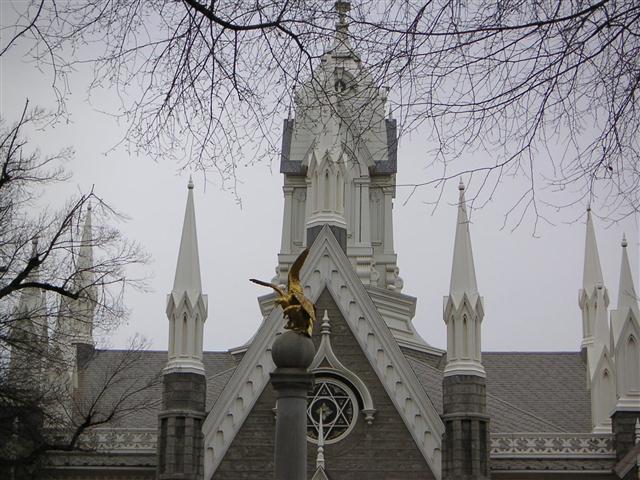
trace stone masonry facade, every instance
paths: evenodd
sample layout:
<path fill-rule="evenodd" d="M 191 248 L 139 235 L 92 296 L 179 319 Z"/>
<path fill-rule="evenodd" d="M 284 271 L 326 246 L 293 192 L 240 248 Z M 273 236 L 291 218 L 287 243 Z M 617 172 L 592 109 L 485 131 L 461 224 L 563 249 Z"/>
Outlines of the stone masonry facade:
<path fill-rule="evenodd" d="M 443 480 L 482 480 L 490 478 L 489 471 L 489 454 L 490 450 L 489 433 L 489 419 L 486 408 L 486 383 L 483 377 L 472 375 L 452 375 L 443 378 L 443 418 L 445 425 L 445 434 L 443 440 Z"/>
<path fill-rule="evenodd" d="M 361 412 L 354 428 L 345 439 L 336 443 L 325 445 L 326 471 L 331 480 L 426 480 L 434 477 L 411 435 L 365 356 L 330 294 L 326 289 L 320 296 L 316 303 L 319 319 L 327 309 L 331 324 L 331 341 L 333 350 L 340 361 L 364 382 L 372 396 L 376 413 L 371 425 L 366 423 Z M 274 408 L 276 404 L 276 395 L 271 386 L 267 385 L 248 416 L 214 475 L 214 480 L 228 480 L 240 478 L 248 480 L 261 480 L 273 477 L 273 442 L 275 431 Z M 316 445 L 308 442 L 308 479 L 315 472 Z M 314 327 L 313 339 L 317 350 L 320 342 L 320 330 L 318 321 Z"/>

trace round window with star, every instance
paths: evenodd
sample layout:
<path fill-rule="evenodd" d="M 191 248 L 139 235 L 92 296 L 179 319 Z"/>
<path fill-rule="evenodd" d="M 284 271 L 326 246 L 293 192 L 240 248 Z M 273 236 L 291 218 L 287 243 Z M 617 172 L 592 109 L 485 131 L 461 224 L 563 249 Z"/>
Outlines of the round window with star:
<path fill-rule="evenodd" d="M 358 413 L 358 403 L 357 398 L 351 389 L 343 383 L 333 378 L 321 378 L 316 378 L 313 392 L 309 394 L 307 404 L 307 437 L 310 442 L 317 443 L 321 426 L 324 443 L 329 444 L 337 442 L 346 437 L 356 424 Z"/>

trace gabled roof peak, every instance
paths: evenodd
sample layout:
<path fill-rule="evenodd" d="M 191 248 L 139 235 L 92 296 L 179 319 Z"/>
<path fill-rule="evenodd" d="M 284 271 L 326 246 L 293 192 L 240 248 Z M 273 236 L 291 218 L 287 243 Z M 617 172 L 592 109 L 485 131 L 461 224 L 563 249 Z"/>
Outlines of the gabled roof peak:
<path fill-rule="evenodd" d="M 201 280 L 199 260 L 194 203 L 193 196 L 193 182 L 190 177 L 188 184 L 188 193 L 178 258 L 172 293 L 179 294 L 185 292 L 189 295 L 191 302 L 195 305 L 197 300 L 197 296 L 201 294 Z"/>

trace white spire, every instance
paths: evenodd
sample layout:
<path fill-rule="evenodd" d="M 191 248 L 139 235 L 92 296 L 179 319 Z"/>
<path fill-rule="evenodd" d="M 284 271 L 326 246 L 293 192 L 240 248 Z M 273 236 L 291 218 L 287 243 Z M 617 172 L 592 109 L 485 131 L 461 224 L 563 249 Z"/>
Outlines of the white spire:
<path fill-rule="evenodd" d="M 583 289 L 589 293 L 590 295 L 598 285 L 603 285 L 603 278 L 598 251 L 593 223 L 590 207 L 587 211 L 585 250 L 583 280 Z"/>
<path fill-rule="evenodd" d="M 88 202 L 82 234 L 78 263 L 79 275 L 79 287 L 88 289 L 88 295 L 95 299 L 94 292 L 95 291 L 94 280 L 95 276 L 93 270 L 94 266 L 93 257 L 92 219 L 92 204 Z"/>
<path fill-rule="evenodd" d="M 190 177 L 188 185 L 188 194 L 178 258 L 173 288 L 171 293 L 168 297 L 166 312 L 169 320 L 169 338 L 168 361 L 164 373 L 181 372 L 204 373 L 204 367 L 202 362 L 203 338 L 203 326 L 207 316 L 207 296 L 202 293 L 193 194 L 193 183 Z"/>
<path fill-rule="evenodd" d="M 640 403 L 640 381 L 637 376 L 638 366 L 638 359 L 640 355 L 640 346 L 637 341 L 640 337 L 640 314 L 627 251 L 627 241 L 623 235 L 622 244 L 622 256 L 617 309 L 611 312 L 611 350 L 615 358 L 617 401 L 616 408 L 621 411 L 628 408 L 636 409 Z"/>
<path fill-rule="evenodd" d="M 478 291 L 471 242 L 468 217 L 466 209 L 465 197 L 464 192 L 465 188 L 464 183 L 460 179 L 459 188 L 459 198 L 457 222 L 454 245 L 453 262 L 450 286 L 450 293 L 457 301 L 465 292 L 470 298 L 477 295 Z"/>
<path fill-rule="evenodd" d="M 46 302 L 41 290 L 37 288 L 30 287 L 21 289 L 18 304 L 12 317 L 10 334 L 12 341 L 10 366 L 11 370 L 12 380 L 21 381 L 35 381 L 36 377 L 28 378 L 24 375 L 35 374 L 37 368 L 36 361 L 41 360 L 41 356 L 47 348 L 47 338 L 42 335 L 47 333 Z M 37 264 L 29 273 L 25 282 L 38 282 L 39 276 Z M 37 249 L 38 239 L 34 237 L 29 258 L 30 262 L 38 257 Z M 30 348 L 23 348 L 26 344 Z"/>
<path fill-rule="evenodd" d="M 485 371 L 481 361 L 481 325 L 484 315 L 483 299 L 479 295 L 477 285 L 472 251 L 468 217 L 466 211 L 464 191 L 465 187 L 461 179 L 459 187 L 460 192 L 454 248 L 452 270 L 449 296 L 444 298 L 443 318 L 447 326 L 447 362 L 444 372 L 445 376 L 456 375 L 474 375 L 484 377 Z"/>
<path fill-rule="evenodd" d="M 640 318 L 640 313 L 638 309 L 638 302 L 633 280 L 627 250 L 627 241 L 624 235 L 621 243 L 622 249 L 622 257 L 621 266 L 619 287 L 617 309 L 626 313 L 629 309 L 633 310 L 639 320 Z"/>
<path fill-rule="evenodd" d="M 593 432 L 611 432 L 610 412 L 615 405 L 616 390 L 615 373 L 609 348 L 611 341 L 611 334 L 609 329 L 608 314 L 609 296 L 603 280 L 591 210 L 589 207 L 587 211 L 583 281 L 582 288 L 579 292 L 579 306 L 582 312 L 583 336 L 581 347 L 586 350 L 587 382 L 591 397 L 591 412 Z"/>
<path fill-rule="evenodd" d="M 604 284 L 593 223 L 590 207 L 587 212 L 585 248 L 583 279 L 583 286 L 579 294 L 579 305 L 583 313 L 583 334 L 582 347 L 595 346 L 598 350 L 610 342 L 610 336 L 607 311 L 609 303 L 609 296 L 608 291 Z M 600 351 L 589 357 L 593 367 L 600 356 Z"/>
<path fill-rule="evenodd" d="M 191 302 L 195 304 L 197 297 L 202 291 L 201 280 L 195 216 L 194 202 L 193 197 L 193 189 L 194 185 L 191 176 L 188 185 L 188 194 L 181 239 L 176 270 L 172 292 L 179 295 L 185 292 L 189 295 Z"/>
<path fill-rule="evenodd" d="M 84 222 L 79 250 L 77 265 L 78 272 L 74 280 L 74 287 L 80 294 L 79 298 L 70 302 L 69 308 L 70 308 L 72 328 L 71 335 L 72 336 L 71 343 L 76 343 L 93 345 L 93 340 L 92 335 L 94 314 L 96 305 L 96 292 L 93 255 L 92 216 L 92 207 L 90 202 L 87 202 L 87 209 Z"/>

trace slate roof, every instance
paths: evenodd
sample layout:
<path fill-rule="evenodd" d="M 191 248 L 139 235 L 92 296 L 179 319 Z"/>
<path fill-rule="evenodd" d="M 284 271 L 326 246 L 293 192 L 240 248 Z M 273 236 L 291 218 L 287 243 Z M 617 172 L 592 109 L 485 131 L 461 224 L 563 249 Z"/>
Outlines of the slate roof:
<path fill-rule="evenodd" d="M 167 361 L 167 351 L 159 351 L 96 350 L 95 354 L 85 369 L 79 371 L 79 387 L 75 402 L 82 411 L 86 412 L 95 405 L 95 410 L 101 414 L 112 411 L 117 406 L 117 411 L 123 413 L 110 425 L 114 427 L 141 428 L 156 428 L 158 414 L 161 408 L 162 382 L 162 371 Z M 203 358 L 207 379 L 207 409 L 211 408 L 240 360 L 227 352 L 204 352 Z"/>
<path fill-rule="evenodd" d="M 590 399 L 585 380 L 585 368 L 579 353 L 553 352 L 488 352 L 482 356 L 487 375 L 487 405 L 492 433 L 590 433 Z M 104 412 L 116 403 L 124 401 L 126 416 L 120 420 L 129 428 L 155 428 L 161 404 L 162 372 L 167 360 L 167 351 L 130 352 L 123 350 L 98 350 L 86 369 L 80 372 L 78 402 L 85 410 L 98 400 Z M 223 352 L 205 352 L 203 357 L 207 378 L 207 410 L 210 410 L 235 371 L 241 356 Z M 405 356 L 438 413 L 442 413 L 442 362 L 434 361 L 433 355 L 405 351 Z M 110 381 L 109 387 L 100 395 L 101 386 Z M 115 370 L 120 372 L 114 380 L 110 380 Z"/>
<path fill-rule="evenodd" d="M 481 354 L 487 375 L 487 409 L 491 419 L 490 426 L 492 433 L 587 433 L 591 431 L 590 407 L 590 397 L 586 385 L 586 374 L 585 367 L 578 352 L 490 352 Z M 421 361 L 420 354 L 413 353 L 405 356 L 438 412 L 442 414 L 442 370 L 431 365 L 432 359 L 426 357 Z"/>

